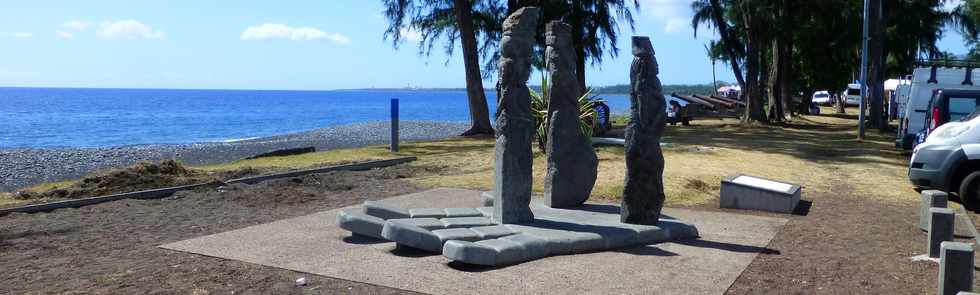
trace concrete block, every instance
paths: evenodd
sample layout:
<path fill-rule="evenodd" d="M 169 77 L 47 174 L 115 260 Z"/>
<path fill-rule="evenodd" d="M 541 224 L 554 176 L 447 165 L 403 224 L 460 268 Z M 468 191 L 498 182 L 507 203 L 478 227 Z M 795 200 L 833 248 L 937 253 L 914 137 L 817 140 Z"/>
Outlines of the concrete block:
<path fill-rule="evenodd" d="M 408 211 L 404 209 L 379 202 L 373 201 L 365 201 L 363 205 L 365 214 L 377 217 L 386 220 L 390 219 L 405 218 L 409 218 L 410 216 Z"/>
<path fill-rule="evenodd" d="M 941 248 L 940 267 L 938 284 L 939 290 L 938 294 L 945 295 L 957 294 L 961 291 L 973 291 L 974 250 L 971 244 L 955 242 L 941 242 Z"/>
<path fill-rule="evenodd" d="M 488 226 L 496 224 L 489 218 L 487 217 L 453 217 L 451 218 L 446 218 L 440 219 L 443 224 L 445 228 L 464 228 L 482 226 Z"/>
<path fill-rule="evenodd" d="M 511 235 L 503 237 L 500 239 L 508 240 L 522 245 L 524 258 L 529 261 L 530 260 L 538 259 L 546 257 L 550 255 L 549 244 L 546 240 L 527 234 L 518 234 L 516 235 Z"/>
<path fill-rule="evenodd" d="M 444 211 L 446 217 L 479 217 L 484 215 L 480 211 L 475 208 L 445 208 Z"/>
<path fill-rule="evenodd" d="M 929 235 L 927 248 L 929 257 L 935 258 L 940 257 L 940 247 L 942 242 L 953 240 L 954 225 L 955 219 L 955 214 L 953 210 L 948 208 L 930 208 L 930 214 Z"/>
<path fill-rule="evenodd" d="M 420 208 L 418 209 L 409 209 L 408 211 L 411 218 L 441 218 L 446 217 L 446 213 L 443 209 L 433 208 Z"/>
<path fill-rule="evenodd" d="M 442 250 L 444 256 L 454 261 L 459 261 L 471 264 L 479 265 L 492 266 L 496 265 L 496 259 L 497 251 L 493 248 L 472 242 L 459 240 L 450 240 L 445 243 Z"/>
<path fill-rule="evenodd" d="M 525 261 L 524 248 L 522 244 L 515 241 L 504 239 L 491 239 L 489 240 L 484 240 L 476 242 L 476 244 L 487 247 L 492 248 L 494 254 L 492 258 L 494 265 L 498 266 L 514 264 L 520 262 Z"/>
<path fill-rule="evenodd" d="M 435 230 L 431 232 L 435 235 L 444 243 L 450 240 L 475 241 L 483 239 L 480 234 L 473 230 L 469 228 L 452 228 L 446 229 Z"/>
<path fill-rule="evenodd" d="M 721 181 L 720 204 L 721 208 L 749 209 L 783 213 L 792 213 L 801 199 L 801 189 L 799 185 L 781 182 L 743 174 L 739 174 Z"/>
<path fill-rule="evenodd" d="M 475 227 L 471 229 L 478 234 L 482 239 L 490 239 L 497 238 L 509 235 L 512 235 L 518 232 L 507 226 L 499 225 L 495 225 L 493 226 L 489 226 Z"/>
<path fill-rule="evenodd" d="M 925 190 L 921 192 L 921 201 L 920 208 L 919 225 L 921 229 L 928 230 L 929 219 L 930 217 L 929 209 L 934 207 L 939 208 L 948 208 L 948 194 L 944 192 L 935 190 Z"/>
<path fill-rule="evenodd" d="M 338 213 L 337 218 L 337 222 L 339 227 L 357 234 L 382 239 L 381 233 L 385 224 L 385 220 L 374 216 L 371 216 L 359 211 L 349 210 L 343 210 Z"/>
<path fill-rule="evenodd" d="M 385 223 L 382 232 L 382 237 L 389 240 L 394 241 L 401 246 L 406 246 L 417 249 L 438 253 L 442 248 L 442 241 L 432 231 L 418 226 L 412 222 L 405 222 L 412 219 L 406 220 L 398 220 L 394 221 L 390 220 Z"/>

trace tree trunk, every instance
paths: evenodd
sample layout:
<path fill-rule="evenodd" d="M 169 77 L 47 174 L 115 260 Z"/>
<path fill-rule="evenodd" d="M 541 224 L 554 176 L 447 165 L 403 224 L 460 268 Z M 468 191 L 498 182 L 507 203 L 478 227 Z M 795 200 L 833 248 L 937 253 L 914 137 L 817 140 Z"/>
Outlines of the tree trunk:
<path fill-rule="evenodd" d="M 762 122 L 767 122 L 761 95 L 759 80 L 760 68 L 760 51 L 759 44 L 760 34 L 754 24 L 747 27 L 746 70 L 746 81 L 744 91 L 746 107 L 746 113 L 742 120 L 745 122 L 755 121 Z M 753 23 L 751 17 L 746 23 Z"/>
<path fill-rule="evenodd" d="M 876 56 L 873 60 L 874 63 L 875 73 L 873 80 L 874 86 L 872 103 L 872 114 L 873 126 L 876 126 L 881 131 L 886 131 L 890 128 L 887 123 L 887 112 L 884 108 L 884 89 L 883 85 L 886 75 L 886 71 L 884 63 L 886 56 L 886 49 L 884 45 L 885 39 L 884 28 L 885 30 L 885 20 L 883 12 L 884 0 L 874 0 L 871 2 L 877 2 L 877 12 L 873 21 L 876 23 L 874 35 L 872 39 L 874 45 Z"/>
<path fill-rule="evenodd" d="M 740 87 L 744 90 L 746 89 L 746 82 L 742 74 L 742 70 L 739 66 L 738 61 L 741 45 L 731 33 L 728 27 L 728 23 L 724 18 L 722 8 L 718 0 L 710 0 L 710 4 L 712 7 L 712 17 L 721 37 L 722 45 L 724 46 L 729 57 L 730 64 L 736 79 Z"/>
<path fill-rule="evenodd" d="M 582 16 L 583 9 L 581 0 L 572 0 L 571 13 L 569 23 L 572 27 L 572 36 L 576 54 L 577 78 L 581 93 L 585 93 L 587 87 L 585 70 L 586 66 L 586 54 L 583 40 L 581 41 L 584 36 L 585 25 Z"/>
<path fill-rule="evenodd" d="M 794 23 L 794 14 L 793 9 L 796 1 L 791 0 L 783 0 L 782 7 L 782 15 L 781 15 L 783 26 L 779 33 L 780 53 L 780 69 L 779 67 L 781 81 L 778 92 L 781 98 L 783 119 L 792 118 L 792 113 L 793 91 L 796 80 L 793 67 L 793 33 L 795 28 L 791 25 Z"/>
<path fill-rule="evenodd" d="M 467 0 L 454 0 L 455 5 L 454 9 L 457 23 L 459 29 L 465 72 L 467 94 L 471 121 L 471 128 L 465 132 L 461 135 L 468 136 L 482 134 L 493 134 L 494 132 L 489 120 L 489 112 L 482 81 L 477 44 L 472 18 L 471 3 Z"/>
<path fill-rule="evenodd" d="M 783 66 L 781 42 L 778 38 L 772 41 L 772 54 L 770 67 L 769 84 L 769 102 L 768 119 L 772 122 L 778 122 L 784 120 L 782 95 L 781 91 L 784 81 L 782 68 Z"/>
<path fill-rule="evenodd" d="M 882 60 L 882 26 L 880 21 L 881 17 L 881 0 L 871 0 L 869 20 L 870 25 L 869 56 L 870 67 L 871 71 L 868 76 L 869 81 L 861 81 L 869 85 L 870 95 L 869 113 L 868 120 L 872 128 L 882 128 L 881 124 L 882 110 L 883 107 L 881 90 L 883 90 L 882 83 L 883 72 L 881 58 Z"/>

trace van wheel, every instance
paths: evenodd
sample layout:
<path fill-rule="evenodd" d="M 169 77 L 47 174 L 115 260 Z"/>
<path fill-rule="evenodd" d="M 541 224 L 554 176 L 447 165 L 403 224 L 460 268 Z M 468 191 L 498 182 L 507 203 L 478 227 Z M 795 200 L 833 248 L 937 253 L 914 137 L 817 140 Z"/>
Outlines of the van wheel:
<path fill-rule="evenodd" d="M 958 192 L 960 198 L 966 208 L 975 211 L 979 209 L 977 205 L 980 205 L 980 171 L 974 171 L 965 177 L 960 184 Z"/>

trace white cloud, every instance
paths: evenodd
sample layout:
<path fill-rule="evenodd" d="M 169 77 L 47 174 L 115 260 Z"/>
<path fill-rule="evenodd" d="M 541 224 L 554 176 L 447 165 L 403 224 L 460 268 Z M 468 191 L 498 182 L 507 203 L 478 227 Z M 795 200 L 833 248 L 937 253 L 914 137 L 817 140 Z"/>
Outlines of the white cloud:
<path fill-rule="evenodd" d="M 652 18 L 656 21 L 664 26 L 664 32 L 669 33 L 681 33 L 690 32 L 692 26 L 690 26 L 693 13 L 691 9 L 691 4 L 695 0 L 641 0 L 641 10 L 644 15 Z"/>
<path fill-rule="evenodd" d="M 258 26 L 249 27 L 241 34 L 240 38 L 244 40 L 257 40 L 280 39 L 285 39 L 301 41 L 328 40 L 337 44 L 348 44 L 351 42 L 349 38 L 339 33 L 328 33 L 312 27 L 291 27 L 287 25 L 281 24 L 266 23 Z"/>
<path fill-rule="evenodd" d="M 87 30 L 88 28 L 91 24 L 90 22 L 74 20 L 70 20 L 72 21 L 65 22 L 63 25 L 65 28 L 79 32 Z"/>
<path fill-rule="evenodd" d="M 405 40 L 413 42 L 420 42 L 422 39 L 422 35 L 417 29 L 411 28 L 401 28 L 400 31 L 401 37 Z"/>
<path fill-rule="evenodd" d="M 14 38 L 21 39 L 25 39 L 33 37 L 33 33 L 29 32 L 15 32 L 11 34 Z"/>
<path fill-rule="evenodd" d="M 66 39 L 70 39 L 74 38 L 74 34 L 73 33 L 60 30 L 58 30 L 57 29 L 56 34 L 59 38 Z"/>
<path fill-rule="evenodd" d="M 114 21 L 104 21 L 100 23 L 100 27 L 97 34 L 102 38 L 111 39 L 157 39 L 162 38 L 166 35 L 163 31 L 153 29 L 153 28 L 135 20 L 129 19 L 130 20 Z"/>

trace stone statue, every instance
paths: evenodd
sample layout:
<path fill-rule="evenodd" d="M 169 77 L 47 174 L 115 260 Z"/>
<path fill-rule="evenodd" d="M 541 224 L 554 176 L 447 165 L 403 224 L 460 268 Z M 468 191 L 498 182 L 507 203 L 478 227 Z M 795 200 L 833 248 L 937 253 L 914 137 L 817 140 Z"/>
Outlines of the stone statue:
<path fill-rule="evenodd" d="M 583 204 L 589 197 L 596 181 L 598 160 L 590 141 L 585 135 L 580 127 L 578 99 L 582 94 L 577 81 L 575 57 L 570 26 L 557 20 L 546 24 L 546 64 L 550 74 L 549 87 L 550 99 L 548 109 L 549 117 L 547 134 L 548 138 L 546 148 L 548 166 L 544 186 L 545 205 L 555 208 L 575 207 Z"/>
<path fill-rule="evenodd" d="M 538 202 L 531 202 L 531 139 L 535 124 L 530 112 L 530 95 L 526 84 L 529 74 L 538 9 L 525 6 L 504 21 L 498 86 L 499 107 L 496 119 L 495 172 L 494 195 L 481 197 L 487 202 L 492 200 L 493 207 L 463 208 L 421 208 L 403 209 L 385 202 L 367 201 L 362 207 L 343 210 L 336 214 L 338 226 L 357 235 L 394 241 L 397 247 L 407 247 L 442 255 L 455 262 L 488 266 L 505 266 L 546 257 L 603 251 L 632 246 L 696 238 L 699 231 L 691 224 L 673 219 L 658 220 L 663 198 L 662 178 L 663 161 L 658 142 L 665 123 L 664 99 L 651 46 L 647 38 L 633 37 L 635 60 L 632 69 L 632 119 L 627 132 L 627 177 L 621 218 L 628 223 L 656 224 L 656 226 L 617 223 L 615 214 L 599 206 L 582 206 L 572 210 L 552 208 Z M 587 197 L 595 178 L 595 163 L 585 171 L 570 170 L 578 167 L 561 161 L 580 158 L 582 151 L 565 152 L 567 146 L 581 146 L 581 132 L 563 133 L 568 130 L 578 130 L 577 117 L 565 113 L 578 91 L 561 85 L 573 85 L 573 64 L 565 53 L 569 51 L 568 27 L 558 23 L 548 24 L 548 57 L 554 82 L 551 111 L 559 114 L 550 127 L 555 145 L 547 148 L 557 157 L 550 167 L 559 166 L 557 173 L 549 172 L 551 184 L 551 202 L 566 201 L 558 192 L 565 189 L 566 173 L 591 173 L 588 186 L 580 191 Z M 443 196 L 438 200 L 428 200 L 436 205 L 444 201 L 443 197 L 462 199 L 476 196 L 479 192 L 442 189 L 429 192 Z"/>
<path fill-rule="evenodd" d="M 634 58 L 630 69 L 631 91 L 631 115 L 625 134 L 626 173 L 621 210 L 621 222 L 633 224 L 657 225 L 665 198 L 663 184 L 664 160 L 660 145 L 660 138 L 665 127 L 665 99 L 662 92 L 662 85 L 657 76 L 659 72 L 654 50 L 648 37 L 633 36 L 631 41 Z"/>
<path fill-rule="evenodd" d="M 534 7 L 524 7 L 510 15 L 503 23 L 503 34 L 500 44 L 499 74 L 497 87 L 498 97 L 498 106 L 495 124 L 494 194 L 497 198 L 494 203 L 493 220 L 504 224 L 528 222 L 533 221 L 533 214 L 529 206 L 532 192 L 532 137 L 535 128 L 530 106 L 530 93 L 526 85 L 531 69 L 532 48 L 534 44 L 538 17 L 538 9 Z"/>

